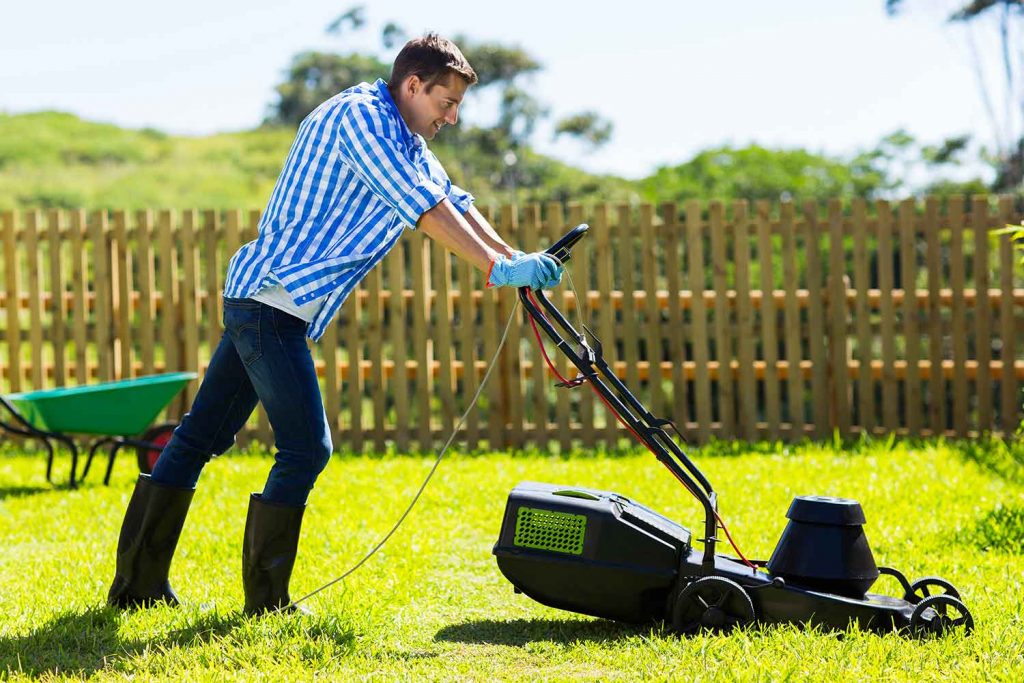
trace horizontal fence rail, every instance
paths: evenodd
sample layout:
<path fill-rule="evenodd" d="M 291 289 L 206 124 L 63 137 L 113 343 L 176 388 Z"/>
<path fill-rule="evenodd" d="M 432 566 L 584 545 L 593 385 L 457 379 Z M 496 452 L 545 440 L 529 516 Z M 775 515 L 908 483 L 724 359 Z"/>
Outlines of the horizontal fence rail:
<path fill-rule="evenodd" d="M 552 295 L 571 321 L 584 320 L 600 339 L 615 370 L 655 415 L 671 418 L 690 442 L 730 438 L 793 439 L 858 433 L 967 436 L 983 432 L 1011 432 L 1020 423 L 1024 316 L 1022 269 L 1008 237 L 991 230 L 1021 220 L 1009 198 L 938 199 L 793 205 L 745 202 L 583 207 L 558 204 L 501 207 L 486 213 L 509 242 L 529 251 L 544 247 L 578 222 L 589 222 L 593 230 L 576 248 L 568 269 L 580 301 L 566 279 Z M 0 269 L 0 367 L 5 393 L 183 370 L 202 372 L 223 331 L 221 294 L 227 261 L 241 244 L 256 237 L 258 211 L 0 211 L 4 256 Z M 481 275 L 417 232 L 408 232 L 388 257 L 358 287 L 313 352 L 336 442 L 342 450 L 432 449 L 449 433 L 482 379 L 515 301 L 513 291 L 484 289 Z M 557 389 L 520 311 L 478 408 L 471 413 L 461 438 L 465 448 L 615 444 L 624 433 L 587 388 Z M 259 407 L 239 439 L 274 443 L 265 414 Z M 168 419 L 179 419 L 199 387 L 196 381 L 167 410 Z M 551 353 L 560 374 L 570 373 L 566 359 Z"/>

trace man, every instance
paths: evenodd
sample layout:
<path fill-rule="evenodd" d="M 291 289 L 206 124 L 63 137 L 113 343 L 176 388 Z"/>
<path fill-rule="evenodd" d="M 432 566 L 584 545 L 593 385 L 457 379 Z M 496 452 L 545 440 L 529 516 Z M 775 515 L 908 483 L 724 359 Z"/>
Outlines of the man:
<path fill-rule="evenodd" d="M 277 452 L 263 491 L 250 496 L 243 546 L 243 582 L 246 614 L 255 614 L 290 604 L 289 585 L 307 496 L 334 449 L 306 336 L 318 340 L 354 286 L 391 250 L 405 228 L 417 228 L 487 273 L 487 286 L 550 287 L 560 282 L 562 266 L 544 253 L 523 254 L 507 245 L 474 207 L 472 195 L 453 184 L 426 144 L 443 126 L 456 124 L 461 101 L 477 76 L 457 46 L 435 34 L 409 41 L 395 60 L 390 80 L 355 86 L 324 102 L 302 122 L 261 221 L 257 239 L 241 247 L 229 264 L 224 293 L 224 332 L 191 408 L 164 449 L 150 476 L 140 475 L 127 508 L 118 543 L 116 572 L 107 603 L 121 607 L 178 601 L 168 582 L 169 566 L 202 468 L 213 455 L 226 451 L 258 402 L 263 402 L 274 432 Z"/>

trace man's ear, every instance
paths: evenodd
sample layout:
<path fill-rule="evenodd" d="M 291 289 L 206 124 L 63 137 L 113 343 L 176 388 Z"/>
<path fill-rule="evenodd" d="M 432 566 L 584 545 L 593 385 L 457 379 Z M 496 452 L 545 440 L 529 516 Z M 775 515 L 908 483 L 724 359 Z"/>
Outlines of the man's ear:
<path fill-rule="evenodd" d="M 403 85 L 403 89 L 407 95 L 411 96 L 416 94 L 423 88 L 423 82 L 417 75 L 413 74 L 407 78 Z"/>

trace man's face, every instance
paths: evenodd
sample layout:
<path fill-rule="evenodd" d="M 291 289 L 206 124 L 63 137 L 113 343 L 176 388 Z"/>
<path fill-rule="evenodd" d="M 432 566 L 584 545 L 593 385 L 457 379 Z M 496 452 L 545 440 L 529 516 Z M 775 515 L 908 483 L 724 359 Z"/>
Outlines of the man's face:
<path fill-rule="evenodd" d="M 456 75 L 449 75 L 446 80 L 436 81 L 428 91 L 424 82 L 416 76 L 409 77 L 403 84 L 401 92 L 400 112 L 411 131 L 431 140 L 444 125 L 456 125 L 458 118 L 458 111 L 468 87 L 466 81 Z"/>

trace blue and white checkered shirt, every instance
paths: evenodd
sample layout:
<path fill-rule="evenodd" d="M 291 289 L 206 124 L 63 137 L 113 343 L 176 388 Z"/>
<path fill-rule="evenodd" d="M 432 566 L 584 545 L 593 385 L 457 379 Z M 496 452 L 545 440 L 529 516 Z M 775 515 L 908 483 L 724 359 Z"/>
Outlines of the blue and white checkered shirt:
<path fill-rule="evenodd" d="M 260 290 L 271 272 L 298 306 L 320 299 L 322 304 L 307 331 L 307 336 L 318 341 L 353 287 L 395 246 L 404 226 L 414 228 L 421 215 L 447 197 L 461 213 L 469 209 L 474 197 L 452 183 L 436 157 L 428 150 L 422 137 L 411 132 L 402 118 L 383 80 L 379 79 L 373 84 L 363 83 L 346 90 L 323 103 L 303 120 L 259 225 L 258 239 L 241 247 L 230 260 L 223 295 L 234 298 L 249 298 Z"/>

